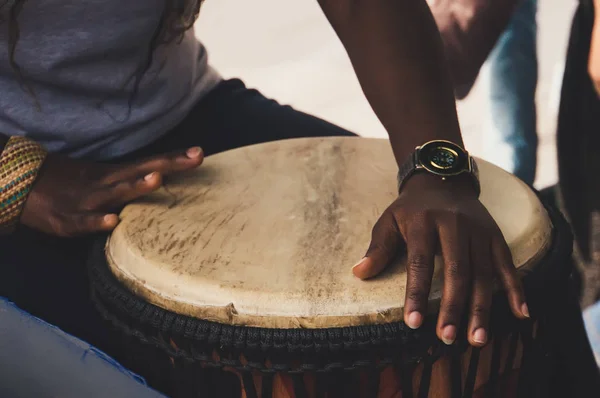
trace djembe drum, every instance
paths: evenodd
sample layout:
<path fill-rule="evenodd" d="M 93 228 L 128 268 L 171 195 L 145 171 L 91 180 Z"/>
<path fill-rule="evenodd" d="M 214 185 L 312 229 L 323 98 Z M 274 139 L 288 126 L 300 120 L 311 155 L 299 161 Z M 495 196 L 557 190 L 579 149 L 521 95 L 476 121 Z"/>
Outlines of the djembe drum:
<path fill-rule="evenodd" d="M 191 397 L 428 397 L 515 396 L 517 390 L 526 397 L 544 396 L 552 366 L 552 350 L 548 340 L 551 300 L 560 300 L 569 272 L 569 258 L 572 241 L 566 224 L 556 211 L 543 205 L 534 192 L 513 176 L 479 159 L 483 202 L 503 232 L 525 286 L 532 319 L 520 322 L 512 316 L 502 292 L 494 297 L 489 344 L 482 349 L 470 348 L 463 333 L 453 346 L 444 346 L 435 335 L 435 321 L 442 288 L 441 260 L 437 258 L 430 302 L 430 314 L 421 329 L 411 330 L 402 322 L 406 277 L 405 265 L 400 258 L 379 276 L 366 282 L 356 279 L 350 267 L 364 255 L 373 226 L 384 209 L 396 198 L 396 164 L 387 140 L 355 138 L 314 138 L 281 141 L 246 147 L 211 156 L 200 169 L 170 180 L 165 188 L 123 209 L 120 224 L 108 239 L 99 240 L 90 264 L 93 297 L 101 313 L 126 335 L 160 348 L 170 370 L 162 376 L 176 383 L 174 396 Z"/>

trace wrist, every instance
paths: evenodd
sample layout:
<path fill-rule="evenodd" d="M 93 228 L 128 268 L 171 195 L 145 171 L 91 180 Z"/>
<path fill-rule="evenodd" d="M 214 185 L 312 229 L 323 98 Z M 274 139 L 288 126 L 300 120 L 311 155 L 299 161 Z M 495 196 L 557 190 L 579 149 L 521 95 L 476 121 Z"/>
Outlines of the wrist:
<path fill-rule="evenodd" d="M 478 196 L 479 192 L 478 167 L 474 160 L 462 146 L 452 142 L 443 140 L 436 140 L 427 142 L 415 148 L 400 167 L 398 173 L 398 190 L 400 194 L 409 182 L 416 179 L 419 181 L 410 185 L 422 189 L 439 188 L 443 187 L 458 192 L 473 193 Z"/>
<path fill-rule="evenodd" d="M 6 234 L 11 233 L 19 222 L 21 213 L 33 185 L 37 177 L 42 164 L 46 156 L 46 152 L 41 145 L 24 137 L 16 136 L 12 136 L 7 142 L 0 155 L 0 233 Z"/>
<path fill-rule="evenodd" d="M 438 191 L 441 189 L 456 195 L 464 195 L 470 197 L 477 198 L 479 194 L 472 177 L 466 174 L 463 174 L 449 178 L 443 179 L 435 175 L 427 173 L 416 173 L 404 183 L 400 194 L 411 194 L 417 192 L 421 193 L 429 191 Z"/>

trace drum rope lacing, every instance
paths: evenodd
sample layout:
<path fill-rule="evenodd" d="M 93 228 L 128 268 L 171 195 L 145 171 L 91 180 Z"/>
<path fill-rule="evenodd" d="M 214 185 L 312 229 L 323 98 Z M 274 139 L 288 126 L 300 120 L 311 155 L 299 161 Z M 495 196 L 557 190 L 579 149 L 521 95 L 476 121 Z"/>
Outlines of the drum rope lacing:
<path fill-rule="evenodd" d="M 132 336 L 144 343 L 158 347 L 173 358 L 193 362 L 200 362 L 204 366 L 216 368 L 231 367 L 243 372 L 258 371 L 267 374 L 282 372 L 293 375 L 307 372 L 324 373 L 362 369 L 381 369 L 390 365 L 397 365 L 404 369 L 411 369 L 422 361 L 428 370 L 441 354 L 456 357 L 467 348 L 466 340 L 449 347 L 442 345 L 435 336 L 433 327 L 423 327 L 415 331 L 400 322 L 384 325 L 374 325 L 344 328 L 311 330 L 275 330 L 224 325 L 175 314 L 155 306 L 134 295 L 118 283 L 107 267 L 103 250 L 95 250 L 90 262 L 90 276 L 93 284 L 92 297 L 102 315 L 124 333 Z M 290 364 L 289 355 L 312 354 L 334 354 L 354 350 L 381 350 L 383 346 L 390 355 L 375 359 L 360 359 L 349 361 L 335 360 L 301 363 L 295 367 Z M 544 351 L 531 344 L 532 338 L 523 334 L 522 328 L 515 328 L 516 319 L 506 312 L 496 311 L 492 319 L 492 333 L 498 336 L 507 335 L 512 330 L 522 330 L 513 334 L 508 356 L 514 358 L 513 345 L 521 334 L 528 348 L 528 353 Z M 550 215 L 560 233 L 568 236 L 554 236 L 552 248 L 547 257 L 561 260 L 570 253 L 570 233 L 565 231 L 565 222 L 555 210 L 550 209 Z M 471 369 L 468 373 L 464 392 L 460 394 L 460 386 L 455 385 L 453 397 L 471 397 L 476 375 Z M 175 348 L 163 338 L 163 334 L 194 341 L 189 350 L 180 347 Z M 214 352 L 242 352 L 248 350 L 248 360 L 242 360 L 239 356 L 233 359 L 220 356 L 215 357 Z M 273 351 L 281 353 L 288 361 L 265 363 L 264 359 Z M 429 377 L 423 377 L 419 392 L 420 396 L 425 396 L 429 388 Z M 548 263 L 537 268 L 554 268 L 555 273 L 559 273 L 560 265 Z M 263 359 L 259 361 L 253 360 L 250 352 L 259 353 Z M 531 299 L 530 306 L 534 317 L 538 305 Z M 543 281 L 534 285 L 536 290 L 542 289 L 547 284 Z M 476 367 L 476 354 L 472 358 L 470 368 Z M 435 355 L 429 353 L 433 347 L 434 352 L 439 348 L 440 352 Z M 529 274 L 525 279 L 526 290 L 528 284 Z M 562 274 L 551 279 L 566 277 Z M 151 331 L 159 332 L 157 337 Z M 425 322 L 431 326 L 435 322 Z M 197 343 L 204 347 L 199 349 Z M 541 297 L 539 301 L 548 297 Z"/>

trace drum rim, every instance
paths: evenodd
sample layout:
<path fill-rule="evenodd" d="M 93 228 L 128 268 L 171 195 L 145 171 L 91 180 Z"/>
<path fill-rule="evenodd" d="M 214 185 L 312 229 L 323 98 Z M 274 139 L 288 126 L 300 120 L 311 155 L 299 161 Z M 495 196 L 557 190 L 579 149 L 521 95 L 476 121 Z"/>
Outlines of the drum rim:
<path fill-rule="evenodd" d="M 370 349 L 394 346 L 402 349 L 404 359 L 410 362 L 422 360 L 433 345 L 439 343 L 435 334 L 435 314 L 429 316 L 424 325 L 418 330 L 409 329 L 402 321 L 380 324 L 313 329 L 271 329 L 248 326 L 227 325 L 175 313 L 145 301 L 130 291 L 111 273 L 104 254 L 105 234 L 96 239 L 88 263 L 92 297 L 96 307 L 104 318 L 127 335 L 132 335 L 143 342 L 160 347 L 171 355 L 204 362 L 210 362 L 217 366 L 236 366 L 229 360 L 219 360 L 179 349 L 175 350 L 167 341 L 155 335 L 158 333 L 212 346 L 221 350 L 251 350 L 287 352 L 333 352 L 345 349 Z M 561 283 L 567 283 L 572 266 L 569 260 L 572 248 L 572 235 L 570 227 L 564 217 L 556 208 L 540 198 L 549 215 L 553 228 L 550 248 L 535 268 L 528 271 L 522 278 L 533 319 L 521 323 L 528 324 L 545 315 L 542 303 L 547 304 L 552 294 L 552 288 Z M 491 321 L 491 334 L 500 336 L 506 335 L 520 328 L 518 321 L 511 313 L 501 291 L 494 296 L 494 310 Z M 453 347 L 444 349 L 464 351 L 468 345 L 464 332 Z M 252 365 L 240 364 L 238 359 L 237 366 L 246 369 Z M 528 293 L 533 291 L 540 294 L 536 297 Z M 541 274 L 544 278 L 535 278 Z"/>
<path fill-rule="evenodd" d="M 359 216 L 361 235 L 342 240 L 346 243 L 342 256 L 325 260 L 328 264 L 325 271 L 313 272 L 315 254 L 310 251 L 315 247 L 325 253 L 332 250 L 315 241 L 305 248 L 307 232 L 298 233 L 296 225 L 308 225 L 303 214 L 299 222 L 293 222 L 295 233 L 285 237 L 269 237 L 264 228 L 251 222 L 270 216 L 271 208 L 263 209 L 260 217 L 254 211 L 238 217 L 238 199 L 219 211 L 228 219 L 245 220 L 243 224 L 233 223 L 237 236 L 221 241 L 228 233 L 227 229 L 212 230 L 203 224 L 204 220 L 212 220 L 211 214 L 201 215 L 207 208 L 197 205 L 195 200 L 173 201 L 177 197 L 188 197 L 187 189 L 198 184 L 212 186 L 214 174 L 221 169 L 234 170 L 224 152 L 214 155 L 213 171 L 193 173 L 179 182 L 173 181 L 173 188 L 145 201 L 127 206 L 122 212 L 123 222 L 106 238 L 105 252 L 113 273 L 130 290 L 161 308 L 188 316 L 227 324 L 270 328 L 311 329 L 354 326 L 403 320 L 405 289 L 397 287 L 407 276 L 394 271 L 407 265 L 404 261 L 396 261 L 390 269 L 364 286 L 347 271 L 355 259 L 364 255 L 354 238 L 367 242 L 371 235 L 367 228 L 389 201 L 381 202 L 370 211 L 369 222 Z M 489 175 L 484 185 L 490 184 L 490 189 L 484 189 L 483 204 L 496 196 L 495 191 L 518 192 L 516 197 L 523 201 L 514 208 L 508 204 L 516 198 L 509 194 L 503 202 L 490 200 L 490 209 L 507 239 L 520 276 L 544 257 L 551 243 L 552 224 L 546 211 L 530 186 L 485 160 L 479 167 Z M 253 145 L 254 149 L 246 153 L 247 147 L 229 151 L 252 157 L 270 148 L 278 153 L 296 149 L 311 150 L 322 145 L 327 150 L 340 147 L 353 152 L 364 146 L 341 137 L 334 138 L 293 138 L 286 143 L 275 142 Z M 429 309 L 436 313 L 441 299 L 442 259 L 440 254 L 436 259 Z M 369 151 L 384 149 L 386 139 L 364 139 Z M 276 228 L 280 221 L 298 218 L 297 210 L 290 209 L 272 220 Z M 279 270 L 277 264 L 288 264 L 298 262 L 298 270 Z M 221 202 L 220 190 L 216 189 L 208 208 Z M 286 249 L 260 251 L 275 241 Z M 239 241 L 241 235 L 257 228 L 259 232 Z M 243 178 L 230 176 L 224 179 L 234 185 Z M 321 282 L 335 276 L 336 283 L 326 284 Z M 394 173 L 390 162 L 387 178 Z M 362 205 L 351 210 L 361 214 Z M 322 206 L 309 205 L 310 212 Z M 341 225 L 353 218 L 344 216 Z M 276 279 L 269 282 L 271 269 Z M 267 202 L 282 198 L 280 193 Z M 386 188 L 388 194 L 393 201 L 393 192 Z M 172 205 L 174 214 L 165 213 Z M 211 241 L 215 245 L 206 249 Z M 190 211 L 196 216 L 188 217 Z"/>

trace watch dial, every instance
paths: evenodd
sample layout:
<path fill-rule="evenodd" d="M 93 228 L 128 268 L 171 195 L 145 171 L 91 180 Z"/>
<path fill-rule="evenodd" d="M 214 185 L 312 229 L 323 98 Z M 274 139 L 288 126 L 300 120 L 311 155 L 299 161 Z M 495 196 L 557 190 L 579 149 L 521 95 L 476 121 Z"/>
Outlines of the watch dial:
<path fill-rule="evenodd" d="M 456 152 L 451 149 L 444 147 L 438 147 L 433 149 L 429 158 L 431 164 L 437 168 L 442 169 L 450 169 L 456 166 L 458 155 Z"/>
<path fill-rule="evenodd" d="M 435 174 L 443 176 L 451 176 L 459 174 L 469 169 L 469 160 L 468 153 L 459 146 L 451 142 L 439 140 L 429 142 L 421 146 L 417 154 L 417 162 L 428 171 Z"/>

